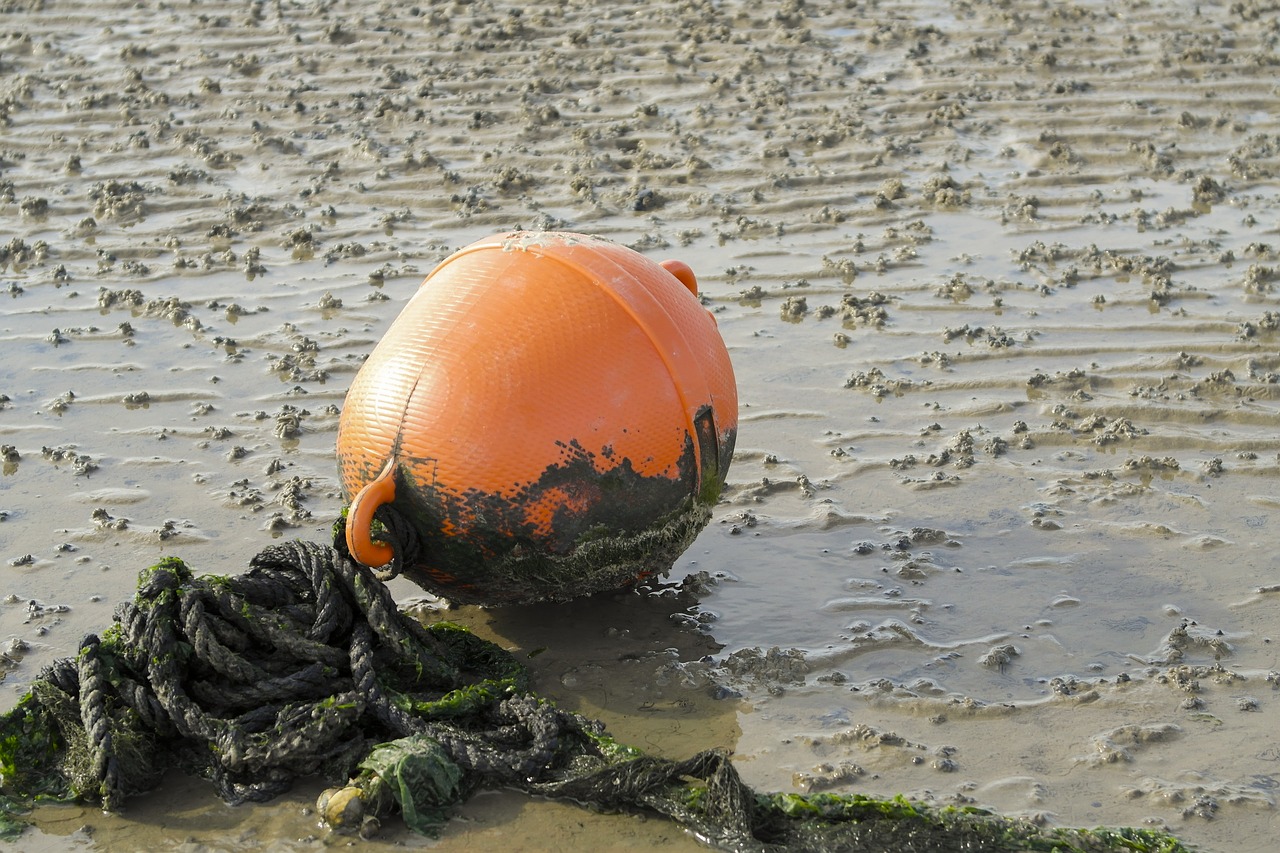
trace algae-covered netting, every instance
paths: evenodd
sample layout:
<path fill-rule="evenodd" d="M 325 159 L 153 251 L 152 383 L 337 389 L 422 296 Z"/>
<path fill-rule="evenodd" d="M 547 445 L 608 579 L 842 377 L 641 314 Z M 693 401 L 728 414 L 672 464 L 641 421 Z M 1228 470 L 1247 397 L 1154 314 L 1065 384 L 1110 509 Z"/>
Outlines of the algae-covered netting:
<path fill-rule="evenodd" d="M 758 794 L 744 784 L 725 754 L 711 749 L 682 762 L 653 758 L 610 740 L 600 723 L 566 712 L 528 692 L 523 667 L 503 650 L 448 622 L 424 626 L 399 611 L 384 584 L 337 549 L 296 541 L 263 550 L 243 575 L 195 577 L 182 561 L 171 557 L 142 573 L 135 599 L 117 609 L 115 625 L 82 643 L 78 656 L 47 667 L 15 709 L 0 718 L 0 830 L 20 833 L 21 808 L 39 798 L 91 800 L 115 811 L 175 766 L 210 779 L 221 797 L 232 803 L 273 798 L 299 777 L 324 777 L 339 785 L 322 796 L 321 811 L 332 826 L 370 832 L 381 818 L 398 812 L 418 832 L 438 832 L 453 806 L 478 788 L 508 787 L 608 810 L 645 810 L 669 816 L 715 847 L 738 850 L 945 851 L 973 850 L 1183 850 L 1174 838 L 1147 830 L 1047 830 L 975 810 L 932 809 L 897 800 L 835 795 Z"/>

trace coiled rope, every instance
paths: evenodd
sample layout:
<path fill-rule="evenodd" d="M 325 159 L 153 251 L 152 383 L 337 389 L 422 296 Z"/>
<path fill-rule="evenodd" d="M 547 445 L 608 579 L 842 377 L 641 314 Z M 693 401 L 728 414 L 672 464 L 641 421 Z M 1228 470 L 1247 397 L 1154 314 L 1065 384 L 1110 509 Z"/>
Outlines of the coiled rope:
<path fill-rule="evenodd" d="M 734 850 L 950 851 L 955 850 L 1184 850 L 1172 836 L 1145 830 L 1070 830 L 1037 828 L 972 809 L 927 809 L 902 800 L 836 795 L 757 794 L 743 783 L 725 753 L 711 749 L 682 762 L 653 758 L 610 740 L 601 723 L 564 711 L 528 692 L 525 668 L 505 651 L 446 621 L 424 626 L 398 609 L 388 590 L 372 572 L 347 558 L 341 521 L 332 547 L 297 541 L 265 548 L 242 575 L 196 577 L 181 559 L 168 558 L 141 573 L 135 599 L 117 608 L 114 626 L 81 642 L 78 656 L 47 667 L 15 709 L 0 717 L 0 835 L 21 831 L 11 816 L 34 797 L 91 800 L 114 812 L 132 795 L 151 789 L 172 766 L 208 778 L 227 803 L 268 800 L 302 777 L 322 777 L 338 785 L 321 798 L 322 815 L 335 827 L 369 833 L 394 812 L 420 833 L 438 832 L 452 807 L 480 787 L 507 787 L 609 809 L 645 809 L 674 818 L 711 845 Z"/>

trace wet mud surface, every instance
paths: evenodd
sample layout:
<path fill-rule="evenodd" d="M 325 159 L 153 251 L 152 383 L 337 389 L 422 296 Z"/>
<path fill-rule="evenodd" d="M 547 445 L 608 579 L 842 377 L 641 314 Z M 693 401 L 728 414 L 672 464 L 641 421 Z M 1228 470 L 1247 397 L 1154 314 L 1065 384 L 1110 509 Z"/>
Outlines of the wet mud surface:
<path fill-rule="evenodd" d="M 1208 851 L 1269 851 L 1280 770 L 1274 513 L 1280 505 L 1280 235 L 1276 232 L 1280 157 L 1274 9 L 1261 4 L 950 2 L 558 4 L 71 3 L 0 2 L 0 633 L 4 707 L 11 707 L 45 662 L 74 653 L 82 634 L 104 627 L 142 568 L 171 553 L 203 572 L 234 572 L 278 536 L 324 539 L 342 503 L 333 445 L 346 386 L 427 271 L 461 245 L 512 228 L 589 231 L 692 267 L 732 355 L 741 401 L 737 448 L 721 505 L 670 577 L 686 591 L 449 615 L 529 657 L 540 692 L 607 721 L 617 738 L 667 756 L 726 746 L 758 788 L 897 794 L 989 807 L 1063 825 L 1164 825 Z M 196 780 L 177 780 L 118 816 L 48 807 L 16 850 L 310 848 L 332 845 L 309 812 L 319 785 L 262 807 L 228 809 Z M 476 798 L 438 843 L 389 830 L 374 845 L 698 849 L 676 826 L 494 794 Z"/>

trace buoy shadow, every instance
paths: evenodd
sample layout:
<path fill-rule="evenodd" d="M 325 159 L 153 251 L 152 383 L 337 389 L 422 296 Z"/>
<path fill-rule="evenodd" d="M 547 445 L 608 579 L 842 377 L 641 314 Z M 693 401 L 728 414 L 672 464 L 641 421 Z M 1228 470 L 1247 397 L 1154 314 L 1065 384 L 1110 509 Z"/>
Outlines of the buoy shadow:
<path fill-rule="evenodd" d="M 529 667 L 532 690 L 561 707 L 603 721 L 615 738 L 655 754 L 679 758 L 713 746 L 733 747 L 740 733 L 736 716 L 741 702 L 709 679 L 707 663 L 722 647 L 695 626 L 696 596 L 674 585 L 595 595 L 560 603 L 544 603 L 496 608 L 462 607 L 442 612 L 439 617 L 455 621 L 508 650 Z"/>

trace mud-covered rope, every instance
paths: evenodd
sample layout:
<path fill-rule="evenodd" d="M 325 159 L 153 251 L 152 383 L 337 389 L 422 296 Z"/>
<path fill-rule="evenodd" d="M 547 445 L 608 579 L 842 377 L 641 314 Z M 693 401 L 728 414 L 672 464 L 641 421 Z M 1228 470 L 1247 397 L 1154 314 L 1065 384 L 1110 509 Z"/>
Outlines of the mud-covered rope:
<path fill-rule="evenodd" d="M 479 787 L 507 787 L 609 809 L 646 809 L 674 818 L 712 845 L 735 850 L 949 851 L 954 850 L 1183 850 L 1173 837 L 1143 830 L 1045 830 L 972 810 L 930 810 L 902 801 L 831 795 L 757 794 L 742 782 L 726 754 L 711 749 L 682 762 L 653 758 L 611 741 L 601 723 L 564 711 L 528 692 L 524 668 L 509 654 L 446 621 L 425 626 L 401 612 L 379 578 L 347 557 L 339 524 L 333 548 L 300 541 L 270 547 L 256 556 L 242 575 L 196 577 L 180 559 L 168 558 L 141 574 L 136 597 L 118 608 L 111 628 L 85 638 L 76 658 L 47 667 L 15 709 L 0 718 L 0 834 L 18 831 L 14 813 L 35 797 L 88 800 L 118 811 L 130 796 L 152 788 L 172 766 L 210 779 L 219 795 L 231 803 L 265 800 L 282 792 L 297 778 L 318 776 L 338 784 L 321 798 L 322 814 L 331 826 L 369 831 L 393 812 L 418 832 L 436 832 L 453 806 Z"/>
<path fill-rule="evenodd" d="M 416 527 L 398 511 L 393 504 L 387 503 L 378 507 L 374 514 L 374 519 L 383 528 L 378 537 L 384 539 L 393 549 L 393 558 L 388 565 L 374 571 L 374 576 L 379 580 L 385 582 L 397 577 L 405 566 L 421 564 L 425 547 Z"/>

